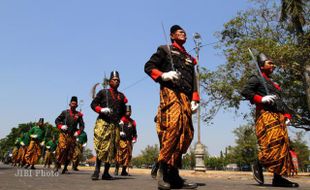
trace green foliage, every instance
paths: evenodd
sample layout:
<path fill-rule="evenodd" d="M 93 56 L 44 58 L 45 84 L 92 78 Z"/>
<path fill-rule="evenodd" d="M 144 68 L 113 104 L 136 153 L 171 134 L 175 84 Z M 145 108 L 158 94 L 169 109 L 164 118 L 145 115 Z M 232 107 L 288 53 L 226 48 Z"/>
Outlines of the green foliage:
<path fill-rule="evenodd" d="M 83 151 L 82 159 L 81 162 L 83 162 L 93 157 L 94 156 L 91 149 L 87 148 Z"/>
<path fill-rule="evenodd" d="M 226 57 L 227 63 L 219 66 L 214 72 L 206 68 L 202 68 L 201 77 L 201 89 L 203 93 L 207 95 L 202 104 L 205 109 L 203 118 L 209 125 L 212 119 L 220 109 L 229 110 L 233 110 L 238 113 L 241 101 L 243 100 L 240 94 L 250 75 L 257 73 L 248 51 L 248 47 L 264 53 L 271 57 L 279 69 L 275 72 L 273 77 L 282 87 L 284 91 L 284 99 L 289 106 L 294 108 L 299 114 L 305 117 L 310 117 L 309 107 L 310 95 L 309 82 L 305 75 L 307 68 L 310 67 L 310 33 L 309 28 L 310 18 L 310 14 L 305 14 L 305 23 L 303 28 L 305 33 L 300 41 L 296 33 L 290 31 L 285 23 L 279 21 L 280 5 L 277 5 L 275 1 L 267 1 L 263 0 L 258 2 L 258 6 L 254 9 L 249 9 L 243 12 L 239 12 L 237 16 L 224 24 L 224 29 L 216 34 L 220 40 L 220 42 L 217 47 L 223 51 L 223 55 Z M 305 12 L 309 13 L 309 6 L 305 6 Z M 244 117 L 248 118 L 248 113 L 241 113 Z M 307 104 L 307 97 L 309 99 Z M 309 90 L 308 94 L 306 89 Z"/>
<path fill-rule="evenodd" d="M 296 152 L 298 157 L 299 169 L 302 171 L 306 171 L 307 166 L 310 164 L 310 151 L 304 138 L 305 133 L 303 132 L 298 132 L 297 131 L 296 136 L 291 142 L 291 148 Z"/>
<path fill-rule="evenodd" d="M 205 164 L 208 169 L 220 170 L 224 170 L 227 165 L 230 164 L 235 163 L 240 167 L 247 165 L 251 165 L 257 158 L 257 141 L 255 133 L 254 127 L 250 125 L 244 125 L 234 129 L 234 133 L 236 137 L 235 143 L 236 141 L 236 146 L 229 146 L 225 149 L 225 153 L 224 154 L 221 150 L 220 157 L 216 157 L 208 156 L 205 159 Z"/>
<path fill-rule="evenodd" d="M 236 137 L 236 146 L 232 148 L 232 152 L 235 163 L 237 163 L 239 167 L 245 165 L 251 165 L 257 158 L 257 140 L 254 127 L 250 125 L 243 125 L 233 131 Z"/>
<path fill-rule="evenodd" d="M 142 150 L 140 155 L 132 159 L 132 165 L 138 167 L 147 167 L 152 165 L 157 159 L 159 152 L 159 148 L 157 144 L 156 144 L 153 146 L 148 145 L 144 150 Z"/>
<path fill-rule="evenodd" d="M 182 169 L 194 169 L 195 165 L 195 156 L 194 149 L 191 148 L 189 152 L 184 155 L 182 159 Z"/>

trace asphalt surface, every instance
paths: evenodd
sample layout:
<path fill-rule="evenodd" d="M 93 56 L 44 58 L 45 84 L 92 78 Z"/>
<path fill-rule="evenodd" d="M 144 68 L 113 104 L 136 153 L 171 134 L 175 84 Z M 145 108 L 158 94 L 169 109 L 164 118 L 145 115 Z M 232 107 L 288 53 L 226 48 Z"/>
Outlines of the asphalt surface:
<path fill-rule="evenodd" d="M 70 171 L 70 174 L 54 174 L 51 169 L 45 169 L 40 166 L 35 170 L 16 168 L 6 165 L 0 164 L 0 190 L 29 190 L 27 189 L 35 190 L 39 189 L 50 190 L 69 190 L 126 190 L 140 190 L 157 189 L 157 181 L 151 178 L 149 174 L 149 170 L 143 169 L 136 169 L 129 171 L 132 176 L 124 177 L 117 176 L 114 180 L 102 180 L 92 181 L 90 177 L 92 173 L 92 168 L 89 169 L 85 168 L 80 168 L 80 171 Z M 182 171 L 181 173 L 187 180 L 195 182 L 199 184 L 198 190 L 255 190 L 259 189 L 286 190 L 290 188 L 280 188 L 271 186 L 271 176 L 267 175 L 265 178 L 266 185 L 262 186 L 257 185 L 255 181 L 252 178 L 250 173 L 230 172 L 227 173 L 219 171 L 219 172 L 214 171 L 201 174 L 196 174 L 191 171 Z M 310 190 L 310 174 L 304 174 L 304 175 L 291 178 L 290 180 L 297 182 L 300 184 L 299 190 Z M 111 167 L 111 173 L 115 170 Z"/>

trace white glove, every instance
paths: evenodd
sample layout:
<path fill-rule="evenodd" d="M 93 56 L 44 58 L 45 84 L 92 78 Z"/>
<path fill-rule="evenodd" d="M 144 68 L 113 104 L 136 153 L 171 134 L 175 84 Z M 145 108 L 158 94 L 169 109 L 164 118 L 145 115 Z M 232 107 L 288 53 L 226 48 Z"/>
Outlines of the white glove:
<path fill-rule="evenodd" d="M 37 138 L 37 135 L 30 135 L 31 138 Z"/>
<path fill-rule="evenodd" d="M 62 125 L 61 128 L 63 130 L 67 130 L 68 128 L 68 126 L 66 125 Z"/>
<path fill-rule="evenodd" d="M 87 145 L 87 143 L 85 143 L 81 146 L 86 147 Z"/>
<path fill-rule="evenodd" d="M 104 114 L 110 114 L 111 113 L 111 109 L 106 107 L 104 108 L 102 108 L 100 112 Z"/>
<path fill-rule="evenodd" d="M 133 144 L 137 142 L 136 141 L 134 138 L 132 141 Z"/>
<path fill-rule="evenodd" d="M 121 131 L 120 134 L 121 137 L 125 137 L 126 136 L 125 132 Z"/>
<path fill-rule="evenodd" d="M 45 144 L 45 141 L 43 141 L 39 144 L 42 146 L 46 145 Z"/>
<path fill-rule="evenodd" d="M 53 154 L 57 153 L 55 152 L 57 151 L 53 151 Z"/>
<path fill-rule="evenodd" d="M 286 119 L 285 123 L 288 127 L 291 123 L 290 119 L 286 118 Z"/>
<path fill-rule="evenodd" d="M 47 149 L 50 149 L 50 146 L 46 146 Z"/>
<path fill-rule="evenodd" d="M 191 101 L 191 109 L 194 114 L 197 110 L 199 106 L 199 103 L 195 101 Z"/>
<path fill-rule="evenodd" d="M 79 139 L 79 138 L 77 138 L 76 140 L 78 143 Z"/>
<path fill-rule="evenodd" d="M 161 77 L 163 81 L 178 80 L 180 76 L 180 74 L 178 72 L 174 71 L 168 71 L 170 72 L 166 72 L 161 75 Z"/>
<path fill-rule="evenodd" d="M 76 137 L 79 135 L 77 131 L 74 133 L 75 138 Z"/>
<path fill-rule="evenodd" d="M 124 122 L 122 120 L 119 122 L 119 126 L 122 127 L 124 126 Z"/>
<path fill-rule="evenodd" d="M 275 99 L 277 98 L 276 95 L 267 95 L 262 98 L 262 103 L 270 103 L 268 104 L 272 103 L 270 104 L 274 103 Z"/>
<path fill-rule="evenodd" d="M 20 142 L 20 143 L 23 147 L 25 145 L 23 141 Z"/>

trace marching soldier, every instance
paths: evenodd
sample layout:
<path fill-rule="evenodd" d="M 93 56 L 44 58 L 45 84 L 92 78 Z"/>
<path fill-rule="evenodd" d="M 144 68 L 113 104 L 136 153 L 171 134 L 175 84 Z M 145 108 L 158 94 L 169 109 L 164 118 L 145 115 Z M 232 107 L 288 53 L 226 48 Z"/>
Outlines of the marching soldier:
<path fill-rule="evenodd" d="M 40 118 L 38 124 L 31 128 L 30 132 L 29 130 L 30 139 L 31 137 L 30 143 L 28 147 L 25 156 L 25 158 L 27 165 L 24 167 L 27 168 L 31 165 L 31 168 L 29 169 L 35 169 L 34 165 L 37 163 L 41 155 L 41 152 L 40 143 L 42 143 L 43 137 L 42 129 L 44 125 L 44 119 L 42 118 Z"/>
<path fill-rule="evenodd" d="M 79 169 L 77 168 L 79 164 L 81 158 L 83 154 L 83 148 L 85 148 L 87 144 L 87 135 L 84 130 L 76 139 L 76 143 L 72 160 L 72 169 L 75 171 L 79 171 Z"/>
<path fill-rule="evenodd" d="M 126 170 L 130 163 L 132 157 L 132 153 L 133 145 L 137 140 L 136 122 L 130 117 L 131 115 L 131 107 L 130 105 L 126 105 L 126 112 L 125 116 L 122 117 L 120 123 L 119 122 L 120 130 L 120 137 L 119 148 L 117 152 L 116 160 L 115 175 L 118 175 L 118 171 L 120 165 L 122 168 L 121 176 L 127 176 L 129 175 Z"/>
<path fill-rule="evenodd" d="M 46 148 L 44 160 L 44 167 L 46 167 L 46 165 L 49 169 L 50 168 L 50 164 L 51 165 L 54 158 L 53 153 L 54 155 L 57 146 L 55 136 L 53 136 L 52 139 L 47 142 L 45 146 L 46 146 Z"/>
<path fill-rule="evenodd" d="M 254 167 L 254 179 L 260 184 L 264 184 L 264 178 L 262 170 L 262 166 L 266 167 L 268 171 L 274 174 L 272 185 L 279 187 L 298 187 L 299 185 L 284 178 L 282 176 L 290 175 L 292 167 L 292 162 L 289 150 L 289 142 L 287 126 L 290 122 L 291 115 L 287 114 L 287 110 L 283 109 L 277 105 L 277 99 L 280 99 L 282 95 L 282 91 L 279 85 L 272 81 L 271 76 L 275 68 L 273 61 L 262 53 L 257 56 L 257 63 L 263 76 L 252 75 L 249 79 L 241 94 L 252 103 L 256 105 L 256 134 L 258 141 L 259 148 L 258 157 L 258 162 Z"/>
<path fill-rule="evenodd" d="M 55 121 L 56 125 L 60 131 L 57 148 L 56 149 L 55 172 L 57 172 L 61 165 L 62 164 L 64 164 L 64 167 L 62 171 L 62 175 L 68 172 L 67 166 L 68 166 L 72 158 L 73 153 L 75 145 L 76 138 L 84 129 L 84 127 L 83 114 L 75 109 L 78 107 L 78 100 L 76 96 L 73 96 L 71 99 L 69 106 L 70 106 L 70 109 L 65 110 L 61 112 L 61 114 L 57 117 Z"/>
<path fill-rule="evenodd" d="M 110 76 L 109 83 L 110 88 L 99 91 L 91 103 L 91 107 L 98 115 L 95 126 L 94 131 L 94 141 L 96 153 L 96 165 L 95 170 L 91 178 L 94 180 L 98 180 L 100 171 L 101 162 L 105 163 L 104 171 L 102 177 L 103 180 L 108 180 L 113 178 L 109 173 L 110 164 L 114 162 L 117 150 L 119 144 L 120 136 L 119 123 L 121 118 L 125 113 L 125 105 L 128 101 L 124 94 L 117 90 L 120 84 L 120 79 L 118 71 L 113 71 Z"/>
<path fill-rule="evenodd" d="M 196 188 L 197 184 L 186 181 L 179 176 L 179 168 L 181 167 L 182 159 L 182 154 L 185 154 L 191 143 L 194 134 L 194 130 L 191 117 L 192 115 L 197 109 L 199 105 L 199 96 L 197 91 L 197 87 L 195 73 L 195 65 L 197 61 L 187 53 L 183 45 L 186 41 L 186 33 L 180 26 L 175 25 L 170 28 L 170 36 L 172 45 L 165 45 L 158 47 L 157 52 L 152 55 L 145 65 L 144 70 L 154 81 L 160 83 L 160 103 L 156 120 L 157 124 L 157 132 L 160 139 L 160 143 L 161 147 L 158 159 L 160 167 L 159 172 L 158 189 L 183 188 Z"/>
<path fill-rule="evenodd" d="M 28 131 L 30 129 L 23 129 L 25 130 L 21 132 L 21 139 L 20 144 L 21 146 L 19 147 L 17 159 L 17 163 L 19 163 L 19 166 L 23 167 L 26 163 L 25 155 L 27 150 L 27 148 L 30 142 L 30 137 Z"/>

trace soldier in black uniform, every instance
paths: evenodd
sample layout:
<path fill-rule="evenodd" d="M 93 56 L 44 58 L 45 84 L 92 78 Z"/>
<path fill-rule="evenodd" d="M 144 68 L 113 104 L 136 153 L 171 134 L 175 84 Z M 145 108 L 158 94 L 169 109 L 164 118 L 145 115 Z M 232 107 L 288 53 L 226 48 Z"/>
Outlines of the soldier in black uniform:
<path fill-rule="evenodd" d="M 127 171 L 126 170 L 130 163 L 132 157 L 132 153 L 133 145 L 137 141 L 137 137 L 136 122 L 130 117 L 131 115 L 131 107 L 130 105 L 126 105 L 126 112 L 125 116 L 122 117 L 120 123 L 119 122 L 120 130 L 120 137 L 119 148 L 117 152 L 116 160 L 115 175 L 118 175 L 118 172 L 119 166 L 122 166 L 122 170 L 121 175 L 123 176 L 127 176 L 129 175 Z"/>
<path fill-rule="evenodd" d="M 64 174 L 68 172 L 67 167 L 70 162 L 72 158 L 73 152 L 75 147 L 76 137 L 83 131 L 85 126 L 84 127 L 83 114 L 75 109 L 78 107 L 78 100 L 76 96 L 73 96 L 71 99 L 69 106 L 70 106 L 70 109 L 69 109 L 62 111 L 60 115 L 56 118 L 55 123 L 57 127 L 60 131 L 57 148 L 56 149 L 55 173 L 60 168 L 61 164 L 65 164 L 62 172 Z"/>
<path fill-rule="evenodd" d="M 97 180 L 99 177 L 101 162 L 105 163 L 104 171 L 102 177 L 103 180 L 108 180 L 113 178 L 109 173 L 110 164 L 115 161 L 116 154 L 119 143 L 120 137 L 119 123 L 121 118 L 125 113 L 126 108 L 125 105 L 128 101 L 124 94 L 117 90 L 120 84 L 120 79 L 118 71 L 112 71 L 110 77 L 109 82 L 110 88 L 99 91 L 96 96 L 91 103 L 91 107 L 95 112 L 99 114 L 97 118 L 94 130 L 94 141 L 96 153 L 96 167 L 92 177 L 93 180 Z"/>
<path fill-rule="evenodd" d="M 281 101 L 282 95 L 282 91 L 279 85 L 272 81 L 271 76 L 275 68 L 273 61 L 262 53 L 257 56 L 257 62 L 263 76 L 252 75 L 249 79 L 241 94 L 252 103 L 256 105 L 256 116 L 255 125 L 259 148 L 258 155 L 258 163 L 254 165 L 254 179 L 260 184 L 264 184 L 264 179 L 262 170 L 262 166 L 266 167 L 268 171 L 275 174 L 271 185 L 281 187 L 298 187 L 299 185 L 282 177 L 284 175 L 290 175 L 292 167 L 293 167 L 291 157 L 289 151 L 289 142 L 287 126 L 290 122 L 291 116 L 288 109 Z"/>
<path fill-rule="evenodd" d="M 199 105 L 199 96 L 197 91 L 197 87 L 194 67 L 197 61 L 187 53 L 183 45 L 186 41 L 186 33 L 179 25 L 173 25 L 170 30 L 170 37 L 173 44 L 169 46 L 167 45 L 159 46 L 156 53 L 154 53 L 145 65 L 145 72 L 156 82 L 160 83 L 160 103 L 156 121 L 157 131 L 160 141 L 161 147 L 158 160 L 160 164 L 158 187 L 159 189 L 182 188 L 196 188 L 197 184 L 188 182 L 182 179 L 179 175 L 178 167 L 179 169 L 181 167 L 182 159 L 182 154 L 185 154 L 190 145 L 193 138 L 194 132 L 192 121 L 192 113 L 196 111 Z"/>

